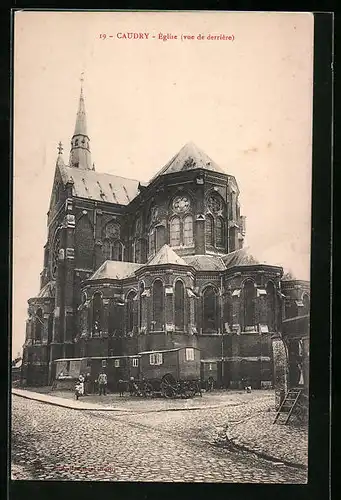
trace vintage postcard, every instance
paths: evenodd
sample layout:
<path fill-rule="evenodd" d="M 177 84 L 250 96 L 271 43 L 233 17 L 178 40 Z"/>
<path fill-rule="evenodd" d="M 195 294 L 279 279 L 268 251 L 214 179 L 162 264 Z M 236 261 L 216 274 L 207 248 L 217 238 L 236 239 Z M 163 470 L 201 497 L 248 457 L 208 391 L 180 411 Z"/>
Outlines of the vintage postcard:
<path fill-rule="evenodd" d="M 242 483 L 306 484 L 308 469 L 310 269 L 314 16 L 310 13 L 230 12 L 146 12 L 17 11 L 14 16 L 14 205 L 12 383 L 12 479 L 86 481 Z"/>

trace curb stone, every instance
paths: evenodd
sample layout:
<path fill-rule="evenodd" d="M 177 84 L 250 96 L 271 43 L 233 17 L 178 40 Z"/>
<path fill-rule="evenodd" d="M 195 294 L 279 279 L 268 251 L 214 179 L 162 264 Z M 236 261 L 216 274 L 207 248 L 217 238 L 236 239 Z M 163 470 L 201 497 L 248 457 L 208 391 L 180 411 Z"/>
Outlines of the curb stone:
<path fill-rule="evenodd" d="M 250 453 L 253 453 L 261 458 L 271 461 L 278 465 L 284 465 L 298 469 L 304 470 L 308 470 L 307 466 L 303 464 L 282 459 L 264 452 L 259 448 L 254 448 L 245 445 L 242 441 L 235 438 L 227 438 L 223 439 L 218 437 L 214 442 L 213 445 L 218 447 L 227 448 L 232 445 L 242 451 L 246 451 Z"/>
<path fill-rule="evenodd" d="M 115 407 L 100 406 L 89 403 L 65 399 L 65 401 L 58 397 L 37 393 L 15 389 L 12 389 L 12 395 L 52 405 L 79 411 L 95 411 L 106 412 L 110 411 L 128 414 L 133 414 L 154 413 L 174 411 L 190 411 L 197 410 L 197 411 L 217 408 L 221 408 L 223 406 L 238 406 L 245 403 L 244 402 L 236 403 L 227 403 L 223 405 L 214 405 L 198 407 L 177 408 L 151 409 L 152 410 L 144 409 L 135 409 Z"/>

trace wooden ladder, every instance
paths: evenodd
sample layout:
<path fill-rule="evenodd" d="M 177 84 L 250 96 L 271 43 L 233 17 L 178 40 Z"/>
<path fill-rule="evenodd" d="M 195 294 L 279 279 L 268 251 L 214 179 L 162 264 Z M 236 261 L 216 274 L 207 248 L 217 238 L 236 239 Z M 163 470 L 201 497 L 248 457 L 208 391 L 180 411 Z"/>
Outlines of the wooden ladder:
<path fill-rule="evenodd" d="M 298 401 L 302 392 L 302 389 L 296 388 L 291 388 L 286 394 L 280 406 L 273 423 L 282 423 L 285 425 L 287 424 Z M 281 417 L 283 417 L 281 421 Z"/>

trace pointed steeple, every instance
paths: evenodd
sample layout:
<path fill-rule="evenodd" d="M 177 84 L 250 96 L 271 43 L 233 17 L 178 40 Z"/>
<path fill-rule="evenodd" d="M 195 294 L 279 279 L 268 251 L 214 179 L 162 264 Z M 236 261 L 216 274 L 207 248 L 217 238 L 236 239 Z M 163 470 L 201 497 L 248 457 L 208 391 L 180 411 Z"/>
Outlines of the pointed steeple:
<path fill-rule="evenodd" d="M 90 140 L 87 134 L 87 127 L 83 87 L 84 78 L 82 72 L 81 83 L 81 87 L 78 110 L 75 125 L 74 134 L 71 140 L 70 162 L 69 166 L 87 170 L 93 170 L 93 165 L 91 159 L 90 146 L 89 144 Z"/>

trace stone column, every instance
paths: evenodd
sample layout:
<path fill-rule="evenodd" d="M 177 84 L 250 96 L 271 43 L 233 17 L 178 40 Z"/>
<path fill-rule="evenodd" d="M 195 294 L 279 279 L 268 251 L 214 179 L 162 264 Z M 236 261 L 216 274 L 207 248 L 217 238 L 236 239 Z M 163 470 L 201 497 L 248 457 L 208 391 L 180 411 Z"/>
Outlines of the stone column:
<path fill-rule="evenodd" d="M 193 334 L 196 333 L 197 327 L 196 328 L 195 313 L 195 297 L 193 293 L 188 297 L 189 308 L 188 323 L 188 328 L 189 332 Z"/>
<path fill-rule="evenodd" d="M 204 204 L 205 196 L 205 177 L 204 173 L 200 173 L 195 180 L 196 186 L 196 216 L 194 222 L 194 228 L 195 254 L 205 254 L 205 202 Z"/>

